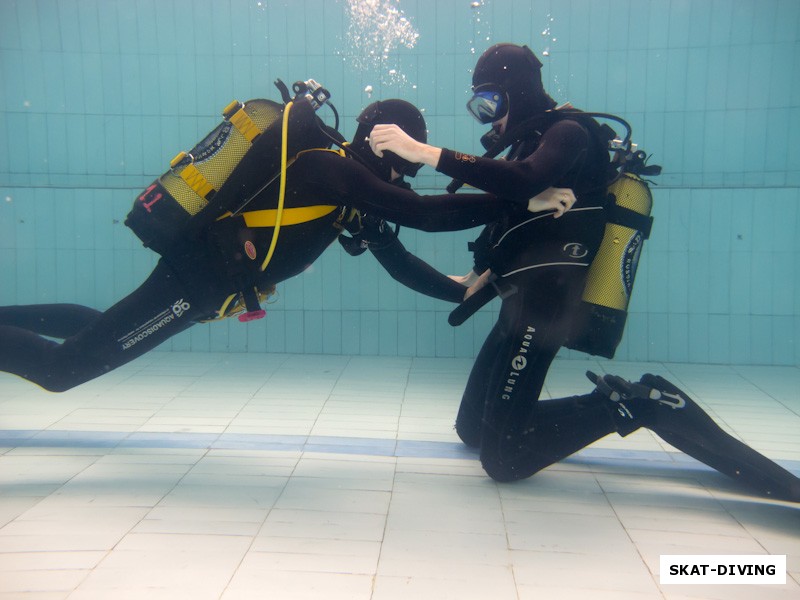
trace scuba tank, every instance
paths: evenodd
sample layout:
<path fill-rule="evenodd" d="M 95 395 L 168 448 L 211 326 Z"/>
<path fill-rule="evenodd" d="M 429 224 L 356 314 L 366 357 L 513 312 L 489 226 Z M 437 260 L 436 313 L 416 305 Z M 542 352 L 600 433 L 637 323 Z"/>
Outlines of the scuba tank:
<path fill-rule="evenodd" d="M 223 121 L 188 152 L 181 152 L 170 162 L 170 168 L 150 185 L 136 200 L 125 221 L 142 242 L 168 260 L 187 245 L 208 243 L 201 235 L 216 221 L 241 214 L 249 203 L 273 183 L 279 181 L 280 188 L 277 208 L 268 225 L 273 231 L 270 247 L 259 269 L 263 272 L 273 257 L 285 212 L 286 172 L 291 159 L 304 150 L 330 147 L 332 133 L 338 126 L 338 114 L 329 101 L 330 93 L 312 79 L 293 84 L 295 98 L 291 97 L 284 83 L 278 79 L 275 83 L 281 93 L 284 104 L 262 99 L 231 102 L 223 111 Z M 238 292 L 230 296 L 218 312 L 220 318 L 242 313 L 238 320 L 247 321 L 265 316 L 260 303 L 270 292 L 253 285 L 252 274 L 229 260 L 223 275 Z M 337 118 L 335 128 L 330 128 L 315 114 L 327 102 Z M 303 211 L 303 220 L 319 217 L 314 211 Z M 244 251 L 256 255 L 251 243 Z"/>
<path fill-rule="evenodd" d="M 652 196 L 646 181 L 637 174 L 636 164 L 643 166 L 644 152 L 636 152 L 633 163 L 628 165 L 608 187 L 609 203 L 606 209 L 608 216 L 603 238 L 589 269 L 581 301 L 576 310 L 569 340 L 563 345 L 567 348 L 605 357 L 612 358 L 621 340 L 627 318 L 627 312 L 644 241 L 648 239 L 652 226 Z M 653 174 L 655 166 L 643 167 Z"/>
<path fill-rule="evenodd" d="M 224 120 L 190 150 L 178 153 L 170 164 L 170 168 L 147 187 L 137 199 L 127 217 L 125 223 L 141 240 L 145 246 L 163 255 L 168 252 L 171 245 L 183 237 L 190 220 L 208 207 L 230 176 L 234 169 L 263 132 L 272 127 L 279 127 L 283 106 L 273 101 L 256 99 L 243 103 L 234 100 L 223 112 Z"/>
<path fill-rule="evenodd" d="M 293 84 L 297 95 L 292 101 L 282 81 L 276 82 L 284 98 L 284 104 L 264 99 L 255 99 L 245 102 L 233 101 L 222 111 L 223 121 L 190 150 L 178 153 L 170 164 L 170 168 L 158 178 L 139 195 L 125 221 L 145 246 L 164 256 L 170 252 L 172 246 L 228 213 L 237 213 L 262 189 L 277 179 L 282 172 L 281 155 L 285 117 L 291 108 L 286 141 L 288 159 L 292 158 L 301 151 L 310 148 L 329 147 L 330 143 L 323 131 L 324 126 L 314 112 L 331 97 L 328 92 L 313 80 Z"/>

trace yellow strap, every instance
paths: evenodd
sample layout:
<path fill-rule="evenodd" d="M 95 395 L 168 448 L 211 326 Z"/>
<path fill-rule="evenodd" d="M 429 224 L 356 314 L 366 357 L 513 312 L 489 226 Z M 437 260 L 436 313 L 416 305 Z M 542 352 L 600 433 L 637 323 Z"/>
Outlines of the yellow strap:
<path fill-rule="evenodd" d="M 214 188 L 197 168 L 192 163 L 181 169 L 180 176 L 187 184 L 194 191 L 202 198 L 207 199 L 217 191 Z"/>
<path fill-rule="evenodd" d="M 245 111 L 243 106 L 231 116 L 229 120 L 236 128 L 251 144 L 255 138 L 262 133 L 260 129 Z"/>
<path fill-rule="evenodd" d="M 288 102 L 285 107 L 283 115 L 282 124 L 281 159 L 281 163 L 280 184 L 278 202 L 273 233 L 270 246 L 266 257 L 261 266 L 261 271 L 265 271 L 274 254 L 282 222 L 285 200 L 288 158 L 288 125 L 290 112 L 293 102 Z"/>
<path fill-rule="evenodd" d="M 347 156 L 346 155 L 345 151 L 342 149 L 316 148 L 312 148 L 308 149 L 302 150 L 297 153 L 296 157 L 300 157 L 302 155 L 306 153 L 315 152 L 329 152 L 337 154 L 343 157 Z M 349 145 L 346 141 L 343 145 Z"/>
<path fill-rule="evenodd" d="M 226 300 L 221 307 L 217 312 L 218 318 L 224 318 L 229 306 L 234 299 L 239 295 L 237 294 L 231 294 Z"/>
<path fill-rule="evenodd" d="M 282 224 L 287 226 L 299 224 L 321 218 L 329 214 L 338 208 L 337 206 L 323 205 L 315 206 L 291 208 L 285 208 L 283 216 Z M 242 213 L 247 227 L 274 227 L 277 220 L 277 209 L 266 209 L 264 210 L 247 211 Z"/>

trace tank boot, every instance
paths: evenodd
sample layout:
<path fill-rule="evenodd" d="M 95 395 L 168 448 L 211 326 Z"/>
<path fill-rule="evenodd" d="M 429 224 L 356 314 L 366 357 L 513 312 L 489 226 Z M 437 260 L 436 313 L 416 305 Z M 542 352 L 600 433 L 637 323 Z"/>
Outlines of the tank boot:
<path fill-rule="evenodd" d="M 800 479 L 776 463 L 722 430 L 706 412 L 684 392 L 663 377 L 646 373 L 636 384 L 613 375 L 598 376 L 592 373 L 586 374 L 597 386 L 597 391 L 610 399 L 616 409 L 612 415 L 620 435 L 626 435 L 642 426 L 651 430 L 669 444 L 701 462 L 736 480 L 741 482 L 765 496 L 800 503 Z"/>

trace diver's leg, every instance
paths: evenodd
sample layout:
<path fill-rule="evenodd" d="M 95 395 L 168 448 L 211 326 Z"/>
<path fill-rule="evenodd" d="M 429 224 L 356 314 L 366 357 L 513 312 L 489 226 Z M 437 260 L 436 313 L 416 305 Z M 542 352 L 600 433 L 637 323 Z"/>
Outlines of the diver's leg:
<path fill-rule="evenodd" d="M 493 381 L 497 376 L 493 375 L 493 371 L 498 371 L 496 357 L 503 347 L 504 337 L 497 322 L 484 342 L 472 367 L 458 411 L 455 428 L 461 440 L 469 447 L 476 448 L 481 445 L 481 433 L 487 395 L 487 390 L 492 390 L 498 386 Z"/>
<path fill-rule="evenodd" d="M 526 478 L 547 467 L 562 460 L 615 431 L 607 408 L 598 394 L 591 394 L 553 400 L 540 400 L 535 409 L 533 420 L 527 431 L 507 433 L 508 438 L 500 443 L 505 447 L 502 460 L 484 458 L 484 467 L 493 479 L 500 481 L 511 481 Z"/>
<path fill-rule="evenodd" d="M 103 312 L 85 306 L 65 303 L 61 304 L 23 305 L 0 307 L 0 325 L 16 327 L 38 334 L 56 338 L 65 339 L 77 333 L 98 318 Z"/>
<path fill-rule="evenodd" d="M 569 326 L 563 299 L 582 284 L 582 274 L 576 270 L 552 271 L 520 286 L 517 293 L 504 300 L 500 316 L 500 330 L 504 332 L 504 346 L 494 357 L 502 376 L 493 379 L 492 388 L 488 391 L 481 438 L 481 458 L 484 469 L 494 480 L 507 481 L 525 478 L 615 431 L 607 398 L 595 392 L 582 396 L 553 400 L 538 401 L 547 372 L 564 339 Z"/>
<path fill-rule="evenodd" d="M 660 376 L 645 374 L 636 385 L 612 375 L 594 377 L 598 385 L 598 389 L 610 397 L 617 409 L 614 415 L 620 435 L 626 435 L 639 427 L 647 427 L 673 446 L 709 466 L 745 484 L 765 496 L 796 502 L 800 502 L 800 480 L 791 473 L 721 429 L 701 407 L 675 385 Z"/>
<path fill-rule="evenodd" d="M 64 391 L 99 376 L 140 356 L 193 324 L 193 320 L 209 314 L 201 305 L 193 306 L 193 300 L 187 297 L 185 289 L 169 267 L 160 262 L 151 275 L 138 289 L 106 311 L 75 335 L 69 337 L 62 343 L 57 343 L 18 327 L 0 326 L 0 370 L 16 374 L 33 382 L 50 391 Z"/>

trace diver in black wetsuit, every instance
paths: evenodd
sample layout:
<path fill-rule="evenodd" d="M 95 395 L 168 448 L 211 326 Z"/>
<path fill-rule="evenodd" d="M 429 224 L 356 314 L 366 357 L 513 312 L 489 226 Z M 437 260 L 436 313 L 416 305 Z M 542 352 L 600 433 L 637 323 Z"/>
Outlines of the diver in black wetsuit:
<path fill-rule="evenodd" d="M 312 218 L 293 224 L 288 216 L 278 239 L 275 257 L 264 270 L 258 269 L 274 231 L 258 220 L 276 206 L 277 185 L 269 186 L 253 199 L 243 214 L 216 221 L 195 238 L 183 240 L 160 260 L 152 273 L 139 288 L 104 312 L 83 306 L 66 304 L 0 307 L 0 370 L 21 376 L 51 391 L 64 391 L 129 362 L 200 321 L 216 318 L 246 284 L 268 292 L 274 285 L 305 270 L 345 229 L 363 236 L 360 212 L 369 215 L 368 227 L 381 226 L 381 218 L 406 226 L 431 231 L 453 230 L 483 224 L 498 217 L 508 204 L 487 194 L 419 196 L 405 186 L 388 183 L 393 178 L 402 184 L 402 175 L 415 175 L 419 167 L 394 156 L 379 160 L 362 151 L 373 170 L 358 161 L 328 149 L 302 152 L 287 171 L 286 211 L 308 207 L 319 209 Z M 457 302 L 467 289 L 433 270 L 409 254 L 387 228 L 380 243 L 371 248 L 382 263 L 420 291 Z M 418 109 L 399 99 L 374 104 L 363 114 L 353 149 L 364 148 L 373 123 L 396 122 L 422 142 L 426 128 Z M 251 166 L 236 172 L 226 184 L 238 190 L 244 179 L 269 176 L 253 161 Z M 48 337 L 64 339 L 61 344 Z"/>
<path fill-rule="evenodd" d="M 383 218 L 364 210 L 359 210 L 355 218 L 344 226 L 350 235 L 342 234 L 337 239 L 346 252 L 352 256 L 358 256 L 369 250 L 389 274 L 400 283 L 420 293 L 457 304 L 463 300 L 466 292 L 465 286 L 444 275 L 406 250 L 397 235 L 397 230 Z M 412 104 L 398 100 L 386 100 L 370 104 L 357 118 L 359 125 L 348 147 L 381 178 L 405 189 L 412 189 L 402 176 L 414 176 L 422 165 L 411 163 L 390 153 L 382 159 L 373 153 L 369 145 L 369 135 L 376 124 L 396 124 L 414 139 L 427 142 L 427 126 L 421 113 Z"/>
<path fill-rule="evenodd" d="M 481 123 L 493 125 L 490 140 L 521 130 L 503 161 L 480 157 L 418 143 L 390 125 L 376 127 L 371 134 L 371 146 L 378 156 L 389 150 L 411 161 L 427 163 L 441 172 L 487 192 L 510 199 L 529 198 L 548 186 L 573 188 L 578 201 L 565 215 L 534 215 L 514 210 L 483 230 L 476 254 L 476 288 L 493 279 L 503 300 L 498 319 L 478 355 L 468 381 L 456 421 L 457 433 L 466 444 L 480 449 L 482 464 L 488 475 L 501 482 L 524 479 L 615 431 L 624 436 L 643 426 L 650 429 L 678 449 L 773 498 L 800 501 L 800 479 L 723 431 L 686 394 L 661 377 L 647 374 L 634 384 L 612 375 L 589 375 L 597 387 L 591 393 L 575 397 L 539 401 L 546 374 L 559 348 L 568 341 L 588 268 L 603 236 L 609 158 L 606 145 L 586 118 L 577 118 L 559 109 L 542 87 L 540 62 L 528 47 L 500 43 L 488 49 L 477 62 L 473 75 L 473 93 L 467 108 Z M 521 125 L 537 117 L 536 127 Z"/>

